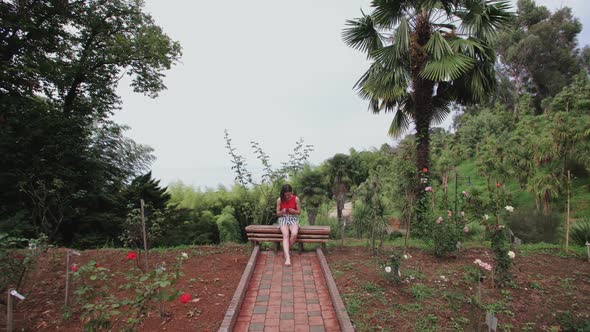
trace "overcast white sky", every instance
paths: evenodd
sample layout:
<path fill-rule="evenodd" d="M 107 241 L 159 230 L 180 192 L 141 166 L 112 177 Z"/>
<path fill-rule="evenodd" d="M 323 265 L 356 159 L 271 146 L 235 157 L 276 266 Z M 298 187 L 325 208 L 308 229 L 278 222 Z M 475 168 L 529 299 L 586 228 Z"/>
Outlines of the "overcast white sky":
<path fill-rule="evenodd" d="M 157 160 L 153 165 L 153 174 L 164 186 L 177 179 L 190 186 L 216 188 L 219 183 L 230 187 L 234 178 L 224 139 L 224 129 L 228 129 L 233 145 L 247 160 L 250 170 L 256 173 L 261 167 L 251 152 L 250 141 L 258 141 L 275 167 L 287 159 L 299 137 L 315 147 L 309 160 L 316 165 L 338 153 L 347 153 L 351 147 L 358 150 L 369 149 L 393 142 L 386 134 L 393 114 L 374 115 L 367 111 L 367 106 L 351 89 L 369 64 L 361 53 L 345 46 L 340 37 L 347 19 L 359 17 L 361 8 L 368 13 L 369 0 L 310 0 L 288 1 L 266 0 L 249 1 L 237 0 L 217 1 L 163 0 L 146 0 L 146 9 L 169 36 L 180 42 L 183 48 L 182 61 L 166 73 L 165 84 L 169 88 L 154 100 L 136 93 L 123 83 L 118 90 L 123 100 L 122 110 L 114 116 L 114 121 L 131 126 L 127 135 L 138 142 L 154 147 Z M 537 1 L 552 10 L 564 6 L 570 6 L 585 27 L 580 36 L 580 45 L 590 44 L 590 1 L 585 0 Z"/>

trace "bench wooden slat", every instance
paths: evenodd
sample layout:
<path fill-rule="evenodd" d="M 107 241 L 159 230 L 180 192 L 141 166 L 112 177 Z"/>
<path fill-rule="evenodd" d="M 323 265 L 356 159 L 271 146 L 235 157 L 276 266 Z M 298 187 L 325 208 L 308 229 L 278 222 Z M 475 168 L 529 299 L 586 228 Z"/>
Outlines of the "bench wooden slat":
<path fill-rule="evenodd" d="M 253 239 L 250 239 L 251 241 L 256 242 L 281 242 L 282 240 L 283 239 L 275 238 L 257 238 Z M 298 239 L 297 242 L 304 243 L 326 243 L 328 239 Z"/>
<path fill-rule="evenodd" d="M 276 234 L 282 234 L 279 228 L 275 226 L 269 225 L 250 225 L 246 227 L 246 233 L 255 233 Z M 321 234 L 330 235 L 330 226 L 301 226 L 298 233 L 303 235 L 310 234 Z"/>
<path fill-rule="evenodd" d="M 330 239 L 329 235 L 319 234 L 321 235 L 311 234 L 298 234 L 298 239 Z M 256 233 L 247 233 L 247 237 L 250 238 L 268 237 L 273 238 L 281 238 L 282 240 L 282 234 L 276 234 Z"/>
<path fill-rule="evenodd" d="M 260 229 L 264 230 L 271 229 L 278 229 L 278 225 L 248 225 L 247 227 L 246 225 L 246 230 L 253 229 Z M 330 230 L 330 226 L 301 226 L 300 228 L 302 229 L 309 230 Z"/>
<path fill-rule="evenodd" d="M 276 242 L 275 251 L 277 251 L 279 243 L 282 242 L 282 231 L 275 225 L 250 225 L 246 227 L 247 238 L 254 243 L 269 242 Z M 330 226 L 300 226 L 296 242 L 299 243 L 300 252 L 303 248 L 303 243 L 321 243 L 325 249 L 325 244 L 330 240 Z"/>

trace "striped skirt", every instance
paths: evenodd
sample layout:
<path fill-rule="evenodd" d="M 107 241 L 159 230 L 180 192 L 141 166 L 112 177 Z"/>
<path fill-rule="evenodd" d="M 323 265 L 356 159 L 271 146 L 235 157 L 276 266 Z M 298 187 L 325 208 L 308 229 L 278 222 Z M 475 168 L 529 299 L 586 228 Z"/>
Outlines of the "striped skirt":
<path fill-rule="evenodd" d="M 278 220 L 279 226 L 292 225 L 299 225 L 299 217 L 296 215 L 292 215 L 288 214 L 278 218 Z"/>

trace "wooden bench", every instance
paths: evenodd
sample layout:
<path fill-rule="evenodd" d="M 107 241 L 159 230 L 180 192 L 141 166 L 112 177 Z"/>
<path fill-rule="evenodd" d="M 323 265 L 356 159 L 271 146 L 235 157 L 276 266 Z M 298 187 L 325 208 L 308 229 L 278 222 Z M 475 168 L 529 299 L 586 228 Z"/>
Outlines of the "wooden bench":
<path fill-rule="evenodd" d="M 281 231 L 276 225 L 248 225 L 246 229 L 247 236 L 249 241 L 256 245 L 262 242 L 275 242 L 275 252 L 277 252 L 279 245 L 283 239 Z M 298 233 L 297 240 L 299 244 L 299 251 L 302 252 L 304 243 L 320 243 L 325 250 L 325 245 L 330 238 L 330 226 L 301 226 Z"/>

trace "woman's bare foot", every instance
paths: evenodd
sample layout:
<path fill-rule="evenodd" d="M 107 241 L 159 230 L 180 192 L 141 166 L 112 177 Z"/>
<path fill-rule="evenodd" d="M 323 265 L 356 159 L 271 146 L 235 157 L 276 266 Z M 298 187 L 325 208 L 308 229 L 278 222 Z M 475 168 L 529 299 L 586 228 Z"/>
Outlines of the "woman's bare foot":
<path fill-rule="evenodd" d="M 284 265 L 287 266 L 291 266 L 291 262 L 290 261 L 286 261 Z"/>

